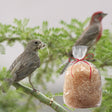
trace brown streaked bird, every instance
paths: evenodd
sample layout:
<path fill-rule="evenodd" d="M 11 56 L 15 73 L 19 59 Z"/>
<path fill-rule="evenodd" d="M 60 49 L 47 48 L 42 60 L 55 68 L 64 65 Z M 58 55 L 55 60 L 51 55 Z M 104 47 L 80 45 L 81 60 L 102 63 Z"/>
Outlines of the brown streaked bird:
<path fill-rule="evenodd" d="M 28 43 L 23 53 L 18 56 L 12 64 L 9 69 L 10 73 L 12 76 L 12 78 L 11 79 L 7 79 L 8 83 L 9 83 L 9 87 L 14 83 L 16 83 L 23 79 L 27 77 L 29 77 L 29 82 L 31 85 L 34 91 L 35 89 L 31 81 L 31 77 L 33 72 L 38 68 L 40 67 L 40 59 L 38 55 L 38 51 L 39 49 L 44 47 L 46 45 L 39 40 L 32 40 L 29 42 Z"/>
<path fill-rule="evenodd" d="M 97 12 L 96 12 L 92 15 L 89 25 L 82 34 L 73 46 L 81 45 L 88 46 L 88 50 L 94 45 L 98 42 L 102 35 L 102 23 L 101 23 L 103 18 L 108 14 L 101 12 L 103 11 L 99 11 Z M 64 68 L 61 73 L 62 74 L 69 64 L 69 62 L 67 62 Z M 74 56 L 72 54 L 72 49 L 69 53 L 69 58 Z"/>

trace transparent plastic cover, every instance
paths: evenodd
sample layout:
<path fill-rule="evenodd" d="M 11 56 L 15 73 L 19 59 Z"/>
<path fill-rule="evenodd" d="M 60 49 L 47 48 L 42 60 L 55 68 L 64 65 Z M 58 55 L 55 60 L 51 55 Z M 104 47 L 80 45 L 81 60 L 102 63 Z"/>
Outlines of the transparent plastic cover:
<path fill-rule="evenodd" d="M 81 59 L 85 57 L 83 56 L 85 56 L 87 52 L 88 46 L 84 46 L 80 45 L 82 46 L 76 46 L 72 47 L 72 53 L 74 58 Z"/>

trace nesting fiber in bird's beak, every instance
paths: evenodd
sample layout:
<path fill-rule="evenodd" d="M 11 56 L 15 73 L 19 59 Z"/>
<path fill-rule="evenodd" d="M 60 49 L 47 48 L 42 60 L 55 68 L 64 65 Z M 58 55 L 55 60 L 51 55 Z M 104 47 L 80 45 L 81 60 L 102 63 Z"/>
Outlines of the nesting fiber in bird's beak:
<path fill-rule="evenodd" d="M 107 13 L 102 13 L 102 17 L 104 17 L 108 15 Z"/>
<path fill-rule="evenodd" d="M 41 42 L 38 47 L 40 49 L 46 46 L 43 42 Z"/>

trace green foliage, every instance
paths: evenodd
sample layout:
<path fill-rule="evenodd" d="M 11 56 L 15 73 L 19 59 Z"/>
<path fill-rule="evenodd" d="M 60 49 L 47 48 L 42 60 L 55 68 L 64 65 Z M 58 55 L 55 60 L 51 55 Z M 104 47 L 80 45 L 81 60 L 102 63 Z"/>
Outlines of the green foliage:
<path fill-rule="evenodd" d="M 60 69 L 60 65 L 67 60 L 68 50 L 69 52 L 71 48 L 84 29 L 90 19 L 88 18 L 83 22 L 81 22 L 76 19 L 72 19 L 69 24 L 64 21 L 61 21 L 60 24 L 62 26 L 55 28 L 49 28 L 49 25 L 47 21 L 43 21 L 42 26 L 28 27 L 29 19 L 20 20 L 16 19 L 14 19 L 14 24 L 12 25 L 8 25 L 0 23 L 0 53 L 3 54 L 5 53 L 5 46 L 3 46 L 2 42 L 7 42 L 7 45 L 12 46 L 13 46 L 16 41 L 20 42 L 24 47 L 25 47 L 28 41 L 34 39 L 39 39 L 43 41 L 47 46 L 46 48 L 39 51 L 39 55 L 41 60 L 41 67 L 34 73 L 36 74 L 34 82 L 39 85 L 46 87 L 46 83 L 53 80 L 52 76 L 57 76 L 59 75 L 62 68 L 62 66 Z M 111 57 L 112 51 L 112 32 L 109 31 L 109 29 L 107 29 L 103 31 L 103 35 L 99 42 L 96 44 L 95 52 L 92 48 L 90 52 L 94 53 L 96 61 L 92 63 L 103 72 L 104 71 L 103 67 L 107 66 L 112 66 L 112 55 Z M 112 90 L 112 82 L 106 79 L 107 82 L 104 89 L 105 90 L 109 92 L 103 93 L 103 102 L 101 107 L 94 110 L 96 112 L 111 112 L 111 95 L 110 91 Z M 13 106 L 6 103 L 5 107 L 14 109 L 20 102 L 19 103 L 18 98 L 22 99 L 26 99 L 25 95 L 24 98 L 20 98 L 21 96 L 22 95 L 17 93 L 17 97 L 15 91 L 12 91 L 12 96 L 14 93 L 14 97 L 9 97 L 10 103 L 15 97 L 15 103 L 13 100 Z M 20 110 L 26 112 L 30 111 L 35 112 L 35 109 L 29 108 L 33 105 L 34 105 L 35 108 L 35 104 L 33 104 L 27 104 L 31 106 L 26 107 L 22 105 L 18 105 L 18 107 L 16 111 L 19 112 Z M 0 73 L 0 80 L 3 80 L 6 76 L 6 70 L 4 67 L 3 69 Z M 3 96 L 0 100 L 0 106 L 4 105 L 3 100 L 7 101 L 8 97 Z M 47 96 L 52 97 L 57 96 L 55 95 L 50 94 Z M 5 109 L 1 111 L 5 112 L 9 112 L 9 110 L 5 110 L 6 108 Z M 0 107 L 1 110 L 4 107 Z M 10 110 L 13 112 L 16 112 L 14 111 Z M 106 67 L 105 70 L 107 69 Z M 107 107 L 104 106 L 106 105 Z"/>
<path fill-rule="evenodd" d="M 59 96 L 63 96 L 63 95 L 62 91 L 61 93 L 57 93 L 53 94 L 50 92 L 49 91 L 46 95 L 47 97 L 52 98 Z"/>
<path fill-rule="evenodd" d="M 5 79 L 6 77 L 9 78 L 11 77 L 9 70 L 8 72 L 7 70 L 4 66 L 0 72 L 0 81 L 6 80 Z"/>
<path fill-rule="evenodd" d="M 27 96 L 23 94 L 19 94 L 19 91 L 14 90 L 10 90 L 5 94 L 0 92 L 0 112 L 36 112 L 36 111 L 38 108 L 38 106 L 36 106 L 34 101 L 32 97 L 31 96 Z"/>
<path fill-rule="evenodd" d="M 8 85 L 8 84 L 7 80 L 5 83 L 6 77 L 7 79 L 11 77 L 10 73 L 9 72 L 4 66 L 3 68 L 0 72 L 0 112 L 21 112 L 21 111 L 25 112 L 29 112 L 33 111 L 31 112 L 36 112 L 37 107 L 36 106 L 34 102 L 33 103 L 33 98 L 31 96 L 27 96 L 22 93 L 21 94 L 21 90 L 15 91 L 17 90 L 9 89 L 11 90 L 6 90 Z M 3 90 L 7 91 L 7 93 L 3 93 L 2 90 L 2 88 L 4 88 Z"/>
<path fill-rule="evenodd" d="M 98 67 L 111 66 L 112 64 L 112 55 L 111 57 L 112 51 L 112 37 L 111 39 L 112 36 L 110 31 L 106 29 L 105 31 L 104 29 L 103 35 L 100 41 L 98 42 L 97 47 L 95 51 L 95 59 L 97 59 L 97 60 L 94 64 Z"/>
<path fill-rule="evenodd" d="M 63 104 L 63 106 L 74 112 L 75 109 L 73 108 L 68 107 L 66 104 Z"/>
<path fill-rule="evenodd" d="M 106 82 L 106 83 L 103 89 L 103 93 L 102 104 L 99 108 L 97 108 L 92 112 L 112 112 L 112 78 L 105 78 Z"/>
<path fill-rule="evenodd" d="M 5 49 L 3 45 L 1 43 L 0 46 L 0 52 L 1 54 L 5 54 Z"/>

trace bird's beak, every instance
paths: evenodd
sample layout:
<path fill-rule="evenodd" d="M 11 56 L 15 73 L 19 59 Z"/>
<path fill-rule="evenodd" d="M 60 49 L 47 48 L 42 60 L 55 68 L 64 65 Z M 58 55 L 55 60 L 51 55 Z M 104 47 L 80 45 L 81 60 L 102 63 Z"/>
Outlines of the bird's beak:
<path fill-rule="evenodd" d="M 108 15 L 107 13 L 102 13 L 102 17 L 104 17 Z"/>

